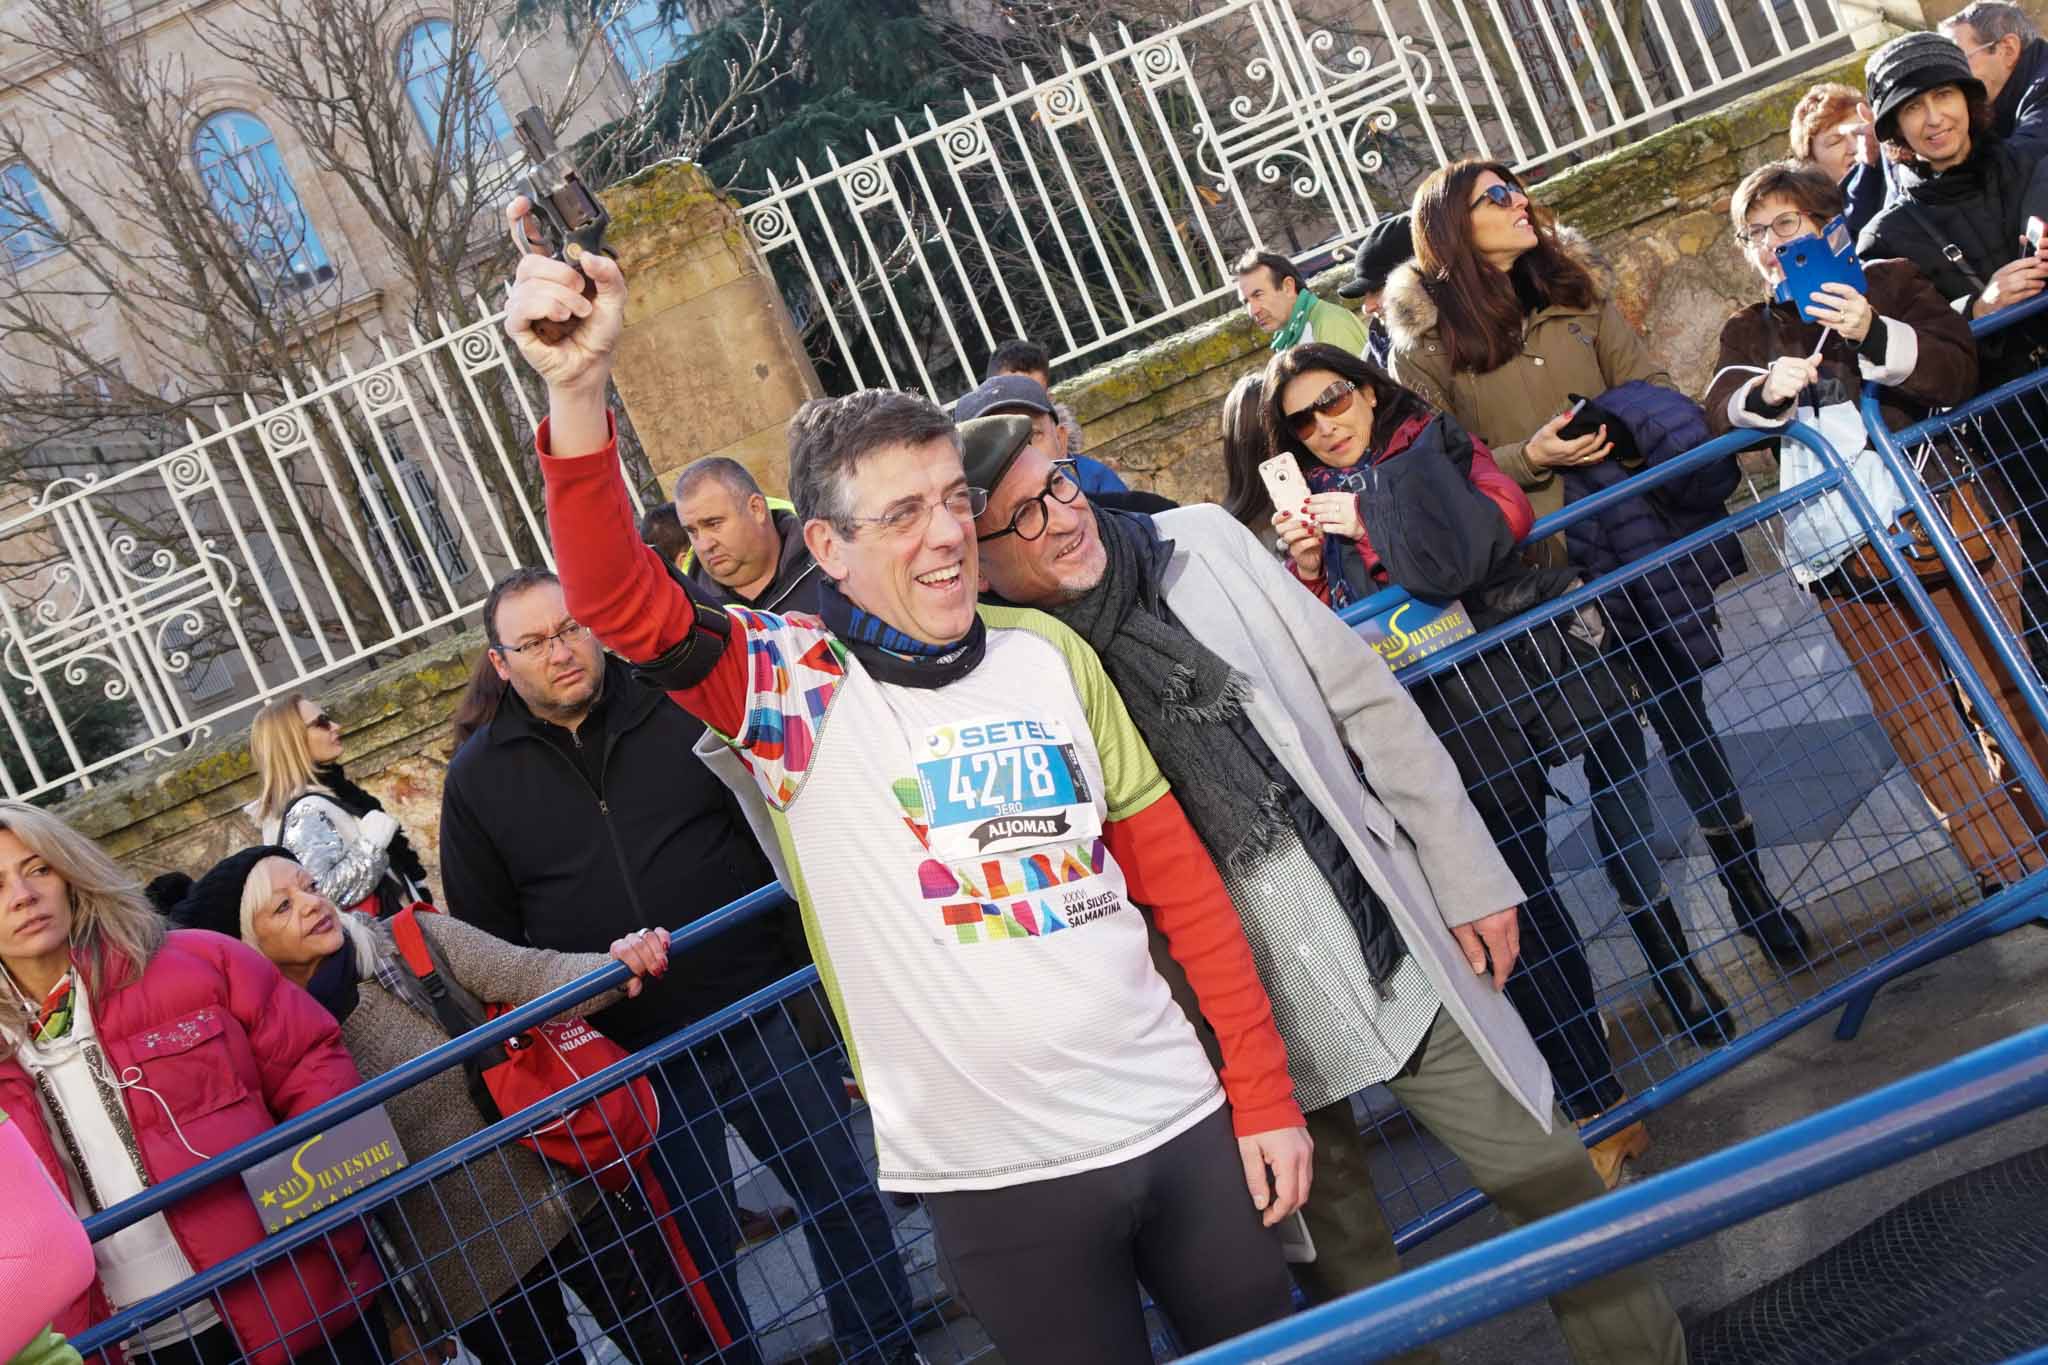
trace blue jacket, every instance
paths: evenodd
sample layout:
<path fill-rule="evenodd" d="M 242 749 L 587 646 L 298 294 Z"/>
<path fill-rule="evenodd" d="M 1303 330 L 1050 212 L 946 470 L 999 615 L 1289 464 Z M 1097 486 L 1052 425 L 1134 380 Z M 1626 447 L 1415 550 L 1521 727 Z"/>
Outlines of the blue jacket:
<path fill-rule="evenodd" d="M 1746 565 L 1738 537 L 1729 534 L 1692 555 L 1649 572 L 1601 600 L 1621 644 L 1632 649 L 1654 648 L 1675 678 L 1683 679 L 1720 661 L 1722 654 L 1715 628 L 1714 588 L 1741 573 Z M 1605 574 L 1642 559 L 1721 519 L 1740 474 L 1732 455 L 1699 468 L 1568 528 L 1565 536 L 1571 565 L 1590 575 Z M 1616 458 L 1563 471 L 1566 505 L 1697 447 L 1709 438 L 1705 416 L 1698 403 L 1673 389 L 1633 380 L 1607 391 L 1595 401 L 1613 427 L 1625 429 L 1637 459 L 1627 464 Z"/>

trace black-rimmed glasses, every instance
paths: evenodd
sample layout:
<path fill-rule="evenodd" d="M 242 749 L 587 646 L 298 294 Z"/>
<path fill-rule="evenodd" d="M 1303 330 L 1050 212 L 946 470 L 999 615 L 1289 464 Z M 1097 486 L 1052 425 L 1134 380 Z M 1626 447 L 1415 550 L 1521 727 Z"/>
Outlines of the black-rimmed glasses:
<path fill-rule="evenodd" d="M 1005 527 L 978 536 L 982 543 L 1014 534 L 1027 542 L 1041 537 L 1049 524 L 1050 511 L 1046 500 L 1051 499 L 1063 504 L 1071 504 L 1082 493 L 1077 478 L 1077 466 L 1073 460 L 1052 461 L 1052 471 L 1043 492 L 1022 502 L 1012 512 L 1009 522 Z"/>

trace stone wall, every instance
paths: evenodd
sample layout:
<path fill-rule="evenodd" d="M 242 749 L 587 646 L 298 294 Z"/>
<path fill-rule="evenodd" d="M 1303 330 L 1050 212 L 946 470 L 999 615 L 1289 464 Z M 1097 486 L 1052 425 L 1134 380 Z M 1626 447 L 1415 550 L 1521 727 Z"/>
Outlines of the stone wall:
<path fill-rule="evenodd" d="M 439 888 L 438 832 L 442 781 L 452 748 L 448 721 L 465 687 L 480 641 L 464 638 L 412 656 L 354 684 L 312 694 L 341 725 L 349 776 L 381 799 L 406 832 L 427 865 L 430 883 Z M 196 877 L 222 855 L 258 841 L 257 828 L 241 808 L 254 799 L 257 785 L 248 751 L 245 726 L 138 777 L 95 789 L 66 803 L 58 812 L 103 845 L 144 880 L 166 871 L 181 870 Z"/>
<path fill-rule="evenodd" d="M 1624 149 L 1551 177 L 1536 188 L 1536 196 L 1589 239 L 1598 264 L 1611 275 L 1616 301 L 1684 389 L 1698 393 L 1711 376 L 1718 331 L 1728 315 L 1758 298 L 1758 282 L 1733 243 L 1727 211 L 1732 192 L 1743 176 L 1764 162 L 1787 154 L 1786 133 L 1791 108 L 1803 91 L 1826 79 L 1862 85 L 1862 55 L 1829 68 L 1808 72 Z M 1220 426 L 1221 399 L 1240 376 L 1260 368 L 1268 357 L 1265 336 L 1238 310 L 1056 386 L 1056 393 L 1083 423 L 1086 452 L 1113 465 L 1134 483 L 1183 502 L 1220 498 L 1224 487 Z M 1315 281 L 1320 293 L 1331 299 L 1348 266 Z"/>

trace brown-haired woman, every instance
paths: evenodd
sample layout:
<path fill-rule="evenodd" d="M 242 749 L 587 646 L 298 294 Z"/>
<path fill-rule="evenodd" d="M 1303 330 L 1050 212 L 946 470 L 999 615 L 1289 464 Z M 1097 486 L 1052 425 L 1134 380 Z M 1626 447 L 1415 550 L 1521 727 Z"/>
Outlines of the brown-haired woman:
<path fill-rule="evenodd" d="M 1759 302 L 1732 316 L 1722 328 L 1717 374 L 1705 398 L 1714 430 L 1779 428 L 1795 418 L 1818 428 L 1843 458 L 1879 517 L 1896 522 L 1905 499 L 1867 439 L 1856 403 L 1863 381 L 1875 381 L 1888 427 L 1896 429 L 1969 397 L 1977 384 L 1977 359 L 1967 324 L 1911 261 L 1892 259 L 1865 263 L 1866 293 L 1831 284 L 1808 304 L 1819 321 L 1803 322 L 1791 303 Z M 2037 842 L 2044 825 L 1979 716 L 1957 701 L 1956 681 L 1934 651 L 1918 640 L 1923 626 L 1875 566 L 1863 529 L 1838 492 L 1785 514 L 1784 546 L 1794 579 L 1809 587 L 1873 702 L 1879 722 L 1973 873 L 1986 885 L 2015 881 L 2044 863 Z M 1841 194 L 1823 175 L 1796 162 L 1763 166 L 1739 184 L 1730 206 L 1738 240 L 1768 290 L 1783 277 L 1774 247 L 1817 230 L 1841 210 Z M 1948 580 L 1925 582 L 1931 600 L 2037 763 L 2048 769 L 2048 745 L 2008 672 L 1995 661 L 1986 632 Z M 2019 630 L 2018 548 L 2009 528 L 1965 523 L 1960 513 L 1955 528 L 2006 566 L 1984 574 L 2009 629 Z M 1922 475 L 1937 487 L 1952 487 L 1974 476 L 1966 458 L 1951 445 L 1933 444 Z M 1791 488 L 1820 472 L 1818 463 L 1800 445 L 1779 446 L 1781 487 Z"/>
<path fill-rule="evenodd" d="M 1475 627 L 1484 630 L 1569 589 L 1570 571 L 1528 567 L 1515 548 L 1534 520 L 1524 493 L 1495 466 L 1484 446 L 1369 363 L 1341 348 L 1311 343 L 1282 352 L 1267 365 L 1262 409 L 1266 447 L 1294 458 L 1313 492 L 1304 508 L 1276 511 L 1270 523 L 1287 549 L 1290 571 L 1319 598 L 1340 611 L 1391 585 L 1429 602 L 1460 600 Z M 1544 810 L 1548 768 L 1571 760 L 1616 715 L 1629 725 L 1622 669 L 1601 668 L 1598 648 L 1551 624 L 1497 646 L 1464 667 L 1414 684 L 1410 693 L 1451 756 L 1493 842 L 1525 893 L 1519 917 L 1523 948 L 1505 989 L 1552 1072 L 1560 1106 L 1583 1126 L 1626 1098 L 1602 1036 L 1593 979 L 1578 931 L 1555 889 Z M 1595 1146 L 1591 1158 L 1609 1188 L 1619 1181 L 1624 1161 L 1647 1150 L 1650 1136 L 1639 1121 Z M 1364 525 L 1367 488 L 1401 531 L 1376 543 Z M 1637 782 L 1623 785 L 1646 815 L 1649 795 Z"/>
<path fill-rule="evenodd" d="M 1531 201 L 1508 167 L 1467 160 L 1437 171 L 1417 190 L 1414 214 L 1417 261 L 1392 275 L 1385 296 L 1396 377 L 1458 417 L 1523 487 L 1540 518 L 1565 504 L 1565 470 L 1604 461 L 1613 450 L 1606 428 L 1572 440 L 1562 436 L 1574 395 L 1595 398 L 1629 382 L 1670 383 L 1634 330 L 1563 241 L 1552 214 Z M 1700 610 L 1655 622 L 1650 636 L 1622 643 L 1646 687 L 1642 706 L 1659 736 L 1673 777 L 1715 856 L 1718 875 L 1737 921 L 1782 970 L 1805 966 L 1811 942 L 1805 928 L 1778 903 L 1763 875 L 1756 832 L 1706 705 L 1701 669 L 1719 657 L 1709 591 Z M 1664 967 L 1652 951 L 1670 944 L 1690 961 L 1684 926 L 1660 874 L 1646 871 L 1654 857 L 1607 858 L 1606 867 L 1653 969 Z M 1588 756 L 1597 833 L 1605 841 L 1648 845 L 1654 830 L 1629 824 L 1605 791 L 1609 779 L 1643 769 L 1647 753 L 1639 724 L 1612 728 Z M 1531 548 L 1546 563 L 1564 562 L 1561 537 Z M 1710 1033 L 1729 1031 L 1725 1008 L 1712 1008 Z M 1673 1011 L 1690 1027 L 1696 1023 L 1674 1004 Z M 1653 916 L 1664 934 L 1646 934 Z M 1718 1004 L 1702 976 L 1703 997 Z"/>

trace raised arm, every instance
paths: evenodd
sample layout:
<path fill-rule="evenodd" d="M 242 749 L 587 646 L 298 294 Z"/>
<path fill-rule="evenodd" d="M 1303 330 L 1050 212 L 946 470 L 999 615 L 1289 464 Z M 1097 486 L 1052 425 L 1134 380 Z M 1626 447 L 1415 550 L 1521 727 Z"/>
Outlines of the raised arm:
<path fill-rule="evenodd" d="M 549 415 L 536 435 L 552 542 L 568 610 L 614 652 L 641 666 L 642 679 L 663 687 L 676 702 L 725 735 L 738 735 L 745 718 L 745 626 L 715 604 L 696 600 L 684 582 L 668 573 L 657 552 L 641 543 L 621 473 L 606 395 L 627 297 L 624 275 L 609 257 L 585 255 L 582 269 L 536 254 L 521 256 L 504 324 L 523 357 L 547 384 Z M 557 342 L 544 341 L 533 329 L 540 319 L 573 320 L 576 328 Z M 523 234 L 527 205 L 521 198 L 508 210 L 515 234 Z M 597 285 L 594 298 L 581 293 L 585 274 Z"/>

